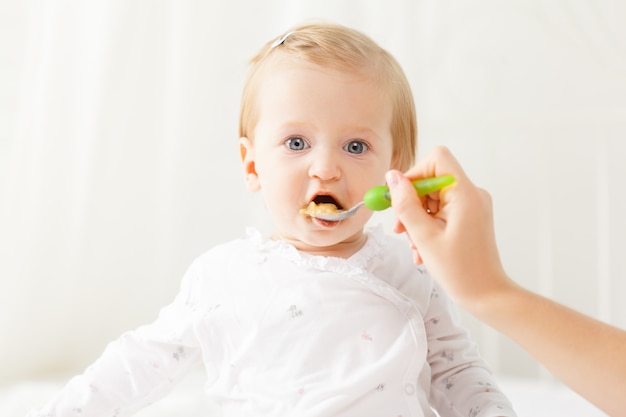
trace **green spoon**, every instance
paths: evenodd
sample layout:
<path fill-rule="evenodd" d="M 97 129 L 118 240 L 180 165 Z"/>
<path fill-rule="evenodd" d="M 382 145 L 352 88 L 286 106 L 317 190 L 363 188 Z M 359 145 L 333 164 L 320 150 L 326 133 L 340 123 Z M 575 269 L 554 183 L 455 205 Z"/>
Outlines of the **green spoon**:
<path fill-rule="evenodd" d="M 377 186 L 368 190 L 365 194 L 363 200 L 350 209 L 343 211 L 339 211 L 335 213 L 318 213 L 315 217 L 323 220 L 332 221 L 341 221 L 354 215 L 358 209 L 364 206 L 374 211 L 381 211 L 391 207 L 391 200 L 389 190 L 387 186 Z M 422 179 L 412 181 L 417 193 L 420 197 L 440 190 L 447 186 L 451 185 L 455 182 L 455 178 L 451 175 L 442 176 Z"/>

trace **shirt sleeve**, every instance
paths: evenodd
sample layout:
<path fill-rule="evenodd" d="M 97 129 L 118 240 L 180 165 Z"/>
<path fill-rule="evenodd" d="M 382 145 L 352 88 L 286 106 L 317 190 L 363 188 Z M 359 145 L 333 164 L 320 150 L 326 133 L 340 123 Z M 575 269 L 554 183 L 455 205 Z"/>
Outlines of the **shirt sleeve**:
<path fill-rule="evenodd" d="M 430 401 L 442 416 L 499 417 L 516 416 L 510 402 L 500 390 L 489 368 L 479 355 L 476 346 L 470 339 L 468 334 L 459 324 L 457 312 L 445 293 L 438 285 L 434 284 L 430 303 L 425 322 L 429 348 L 428 361 L 431 368 L 431 390 Z"/>
<path fill-rule="evenodd" d="M 163 396 L 196 365 L 201 361 L 200 349 L 193 332 L 194 315 L 190 303 L 192 293 L 193 273 L 191 267 L 183 279 L 180 291 L 173 303 L 163 308 L 154 322 L 125 333 L 118 339 L 108 344 L 103 353 L 84 373 L 71 379 L 56 397 L 40 410 L 32 410 L 26 417 L 66 417 L 80 415 L 95 417 L 121 417 L 130 415 Z"/>

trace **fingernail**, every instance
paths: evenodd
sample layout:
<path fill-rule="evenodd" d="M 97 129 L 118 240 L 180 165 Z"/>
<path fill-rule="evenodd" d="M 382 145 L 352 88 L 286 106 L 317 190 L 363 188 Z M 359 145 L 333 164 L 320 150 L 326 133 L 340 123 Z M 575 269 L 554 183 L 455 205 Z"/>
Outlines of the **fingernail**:
<path fill-rule="evenodd" d="M 387 184 L 389 187 L 393 187 L 397 185 L 399 182 L 399 175 L 397 171 L 392 170 L 387 172 L 385 176 Z"/>

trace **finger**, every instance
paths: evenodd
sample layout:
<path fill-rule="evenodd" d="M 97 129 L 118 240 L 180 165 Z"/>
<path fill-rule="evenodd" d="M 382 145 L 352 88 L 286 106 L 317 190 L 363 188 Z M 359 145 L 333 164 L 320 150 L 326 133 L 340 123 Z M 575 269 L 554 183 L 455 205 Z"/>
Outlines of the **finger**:
<path fill-rule="evenodd" d="M 426 158 L 422 159 L 413 167 L 409 170 L 405 172 L 406 176 L 411 179 L 427 178 L 435 176 L 448 175 L 453 175 L 458 183 L 464 188 L 471 183 L 465 172 L 457 160 L 447 147 L 439 146 L 434 148 Z M 438 196 L 433 195 L 433 198 L 438 198 Z"/>
<path fill-rule="evenodd" d="M 421 257 L 419 251 L 411 238 L 411 236 L 407 234 L 409 242 L 410 250 L 411 248 L 413 262 L 417 265 L 421 264 Z"/>
<path fill-rule="evenodd" d="M 399 219 L 396 219 L 393 229 L 394 232 L 397 233 L 402 233 L 406 231 L 405 227 Z"/>
<path fill-rule="evenodd" d="M 418 196 L 412 183 L 402 174 L 399 171 L 393 170 L 388 172 L 386 178 L 390 191 L 391 199 L 393 202 L 393 208 L 399 221 L 403 225 L 398 227 L 398 231 L 402 229 L 406 230 L 414 241 L 419 240 L 413 238 L 413 235 L 433 220 L 430 217 L 422 206 L 422 202 Z"/>
<path fill-rule="evenodd" d="M 418 250 L 416 249 L 417 250 L 413 251 L 413 260 L 414 264 L 419 265 L 423 264 L 424 263 L 422 258 Z"/>
<path fill-rule="evenodd" d="M 428 214 L 437 214 L 437 213 L 439 209 L 439 201 L 431 198 L 427 197 L 424 202 L 424 206 Z"/>

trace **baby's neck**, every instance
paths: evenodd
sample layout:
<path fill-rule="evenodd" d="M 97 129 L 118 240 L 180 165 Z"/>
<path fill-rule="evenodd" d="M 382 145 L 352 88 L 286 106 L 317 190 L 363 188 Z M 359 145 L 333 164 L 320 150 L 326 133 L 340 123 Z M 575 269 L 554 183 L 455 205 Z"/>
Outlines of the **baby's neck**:
<path fill-rule="evenodd" d="M 367 235 L 363 232 L 352 238 L 330 246 L 316 246 L 304 244 L 303 242 L 292 240 L 279 235 L 272 236 L 272 240 L 283 240 L 293 245 L 300 252 L 314 256 L 321 256 L 348 259 L 356 253 L 363 247 L 367 240 Z"/>

